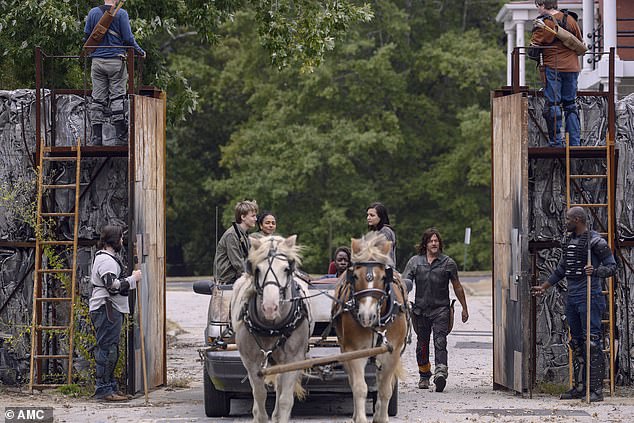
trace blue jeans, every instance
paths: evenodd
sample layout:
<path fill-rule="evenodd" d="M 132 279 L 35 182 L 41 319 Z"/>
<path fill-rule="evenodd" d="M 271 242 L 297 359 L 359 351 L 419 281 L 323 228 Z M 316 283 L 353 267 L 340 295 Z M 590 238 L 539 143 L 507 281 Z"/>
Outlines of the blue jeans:
<path fill-rule="evenodd" d="M 546 84 L 544 92 L 544 96 L 546 100 L 543 113 L 548 129 L 550 147 L 562 147 L 564 144 L 563 134 L 561 132 L 562 120 L 565 113 L 566 127 L 566 131 L 569 135 L 570 146 L 580 146 L 580 123 L 577 106 L 575 101 L 576 97 L 578 72 L 561 72 L 545 66 Z"/>
<path fill-rule="evenodd" d="M 106 305 L 103 305 L 98 309 L 89 313 L 95 329 L 96 335 L 96 347 L 95 351 L 96 371 L 96 384 L 95 398 L 100 399 L 118 391 L 117 381 L 114 375 L 115 368 L 119 357 L 119 341 L 123 320 L 123 314 L 112 307 L 111 320 L 109 320 L 106 311 Z"/>
<path fill-rule="evenodd" d="M 585 297 L 568 297 L 565 312 L 571 334 L 571 338 L 577 340 L 580 345 L 585 345 L 587 304 Z M 601 324 L 602 315 L 606 307 L 604 294 L 599 293 L 591 294 L 591 313 L 590 317 L 591 323 L 590 334 L 598 339 L 602 334 L 602 322 Z"/>

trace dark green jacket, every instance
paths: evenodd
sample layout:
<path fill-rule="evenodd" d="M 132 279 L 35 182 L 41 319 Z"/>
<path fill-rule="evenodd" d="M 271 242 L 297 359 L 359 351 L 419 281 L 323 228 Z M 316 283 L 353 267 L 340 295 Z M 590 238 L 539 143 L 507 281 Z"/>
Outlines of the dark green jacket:
<path fill-rule="evenodd" d="M 247 233 L 242 230 L 238 224 L 233 223 L 231 227 L 225 231 L 220 240 L 217 247 L 214 263 L 214 273 L 216 280 L 219 284 L 232 284 L 235 280 L 241 276 L 244 271 L 250 245 L 249 239 Z"/>

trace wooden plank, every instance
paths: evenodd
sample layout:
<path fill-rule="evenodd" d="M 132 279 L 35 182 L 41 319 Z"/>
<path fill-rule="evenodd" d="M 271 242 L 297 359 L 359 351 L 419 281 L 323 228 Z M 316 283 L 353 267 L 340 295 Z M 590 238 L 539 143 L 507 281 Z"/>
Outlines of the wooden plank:
<path fill-rule="evenodd" d="M 157 139 L 159 131 L 157 123 L 158 116 L 157 116 L 159 109 L 162 109 L 161 101 L 157 99 L 150 99 L 150 112 L 148 118 L 148 124 L 150 127 L 150 135 L 146 149 L 149 160 L 150 172 L 149 186 L 147 187 L 150 189 L 156 190 L 157 186 L 157 174 L 159 170 L 157 166 L 157 146 L 158 144 Z"/>
<path fill-rule="evenodd" d="M 148 99 L 144 99 L 146 108 L 145 106 L 143 113 L 143 125 L 145 133 L 144 146 L 142 158 L 143 162 L 143 190 L 148 189 L 151 183 L 149 174 L 151 171 L 150 167 L 152 166 L 149 155 L 149 147 L 152 143 L 151 136 L 152 134 L 150 122 L 151 110 L 151 104 Z"/>
<path fill-rule="evenodd" d="M 144 201 L 142 206 L 145 220 L 144 222 L 143 233 L 147 235 L 143 242 L 147 245 L 147 251 L 150 251 L 149 256 L 156 253 L 156 241 L 157 235 L 156 231 L 157 225 L 157 215 L 156 202 L 157 194 L 156 190 L 152 190 L 148 189 L 143 191 Z"/>
<path fill-rule="evenodd" d="M 519 286 L 515 301 L 511 301 L 510 294 L 511 282 L 523 282 L 519 276 L 522 272 L 524 260 L 513 260 L 514 256 L 519 257 L 528 252 L 526 239 L 527 219 L 527 102 L 520 94 L 493 99 L 492 115 L 493 135 L 492 155 L 493 163 L 493 185 L 492 189 L 494 207 L 493 214 L 494 237 L 493 253 L 495 258 L 493 267 L 494 297 L 494 383 L 513 389 L 522 391 L 525 380 L 523 376 L 525 370 L 523 346 L 521 334 L 524 326 L 521 317 L 523 288 Z"/>
<path fill-rule="evenodd" d="M 155 146 L 156 152 L 156 166 L 157 170 L 156 193 L 156 208 L 157 222 L 156 231 L 157 257 L 164 258 L 166 249 L 165 238 L 165 217 L 166 205 L 165 196 L 166 178 L 165 174 L 166 168 L 166 131 L 165 124 L 166 120 L 165 113 L 165 100 L 160 98 L 157 110 L 157 141 Z"/>
<path fill-rule="evenodd" d="M 150 386 L 158 386 L 165 383 L 163 371 L 164 365 L 165 350 L 164 338 L 163 340 L 165 325 L 164 318 L 152 318 L 152 324 L 150 328 L 150 335 L 153 339 L 152 346 L 153 350 L 151 359 L 148 363 L 148 367 L 151 371 L 149 379 Z M 164 300 L 165 288 L 162 282 L 164 280 L 163 267 L 163 261 L 156 258 L 156 252 L 154 248 L 153 255 L 153 260 L 151 261 L 152 275 L 152 295 L 150 299 L 150 307 L 154 316 L 162 316 Z"/>
<path fill-rule="evenodd" d="M 145 102 L 143 96 L 135 96 L 135 182 L 141 182 L 143 177 L 143 172 L 142 155 L 144 140 L 144 130 L 143 113 Z"/>

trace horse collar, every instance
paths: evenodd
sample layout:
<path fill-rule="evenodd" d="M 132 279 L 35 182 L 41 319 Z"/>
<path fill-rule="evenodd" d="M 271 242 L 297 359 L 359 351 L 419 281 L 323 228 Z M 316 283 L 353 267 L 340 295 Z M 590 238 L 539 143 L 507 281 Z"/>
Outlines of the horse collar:
<path fill-rule="evenodd" d="M 241 313 L 242 320 L 251 334 L 269 337 L 288 337 L 301 323 L 308 315 L 308 311 L 304 302 L 301 298 L 296 298 L 292 300 L 292 306 L 288 313 L 281 321 L 274 325 L 264 322 L 259 315 L 257 308 L 257 295 L 253 295 L 243 306 Z"/>

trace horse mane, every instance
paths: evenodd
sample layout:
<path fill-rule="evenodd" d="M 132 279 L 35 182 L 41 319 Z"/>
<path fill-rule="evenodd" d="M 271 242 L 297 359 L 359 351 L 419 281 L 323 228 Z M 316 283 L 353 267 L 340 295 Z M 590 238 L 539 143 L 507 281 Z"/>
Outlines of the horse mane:
<path fill-rule="evenodd" d="M 352 239 L 352 262 L 362 262 L 375 261 L 387 265 L 393 266 L 394 264 L 392 259 L 389 254 L 391 246 L 391 242 L 387 240 L 384 234 L 374 231 L 368 233 L 359 239 Z"/>
<path fill-rule="evenodd" d="M 301 257 L 300 255 L 302 247 L 296 244 L 294 239 L 289 242 L 293 237 L 286 238 L 279 236 L 273 235 L 271 236 L 263 237 L 258 240 L 261 243 L 258 248 L 251 248 L 248 255 L 248 260 L 255 266 L 262 261 L 266 260 L 271 249 L 275 249 L 278 254 L 284 254 L 289 260 L 294 261 L 297 265 L 301 265 Z"/>

